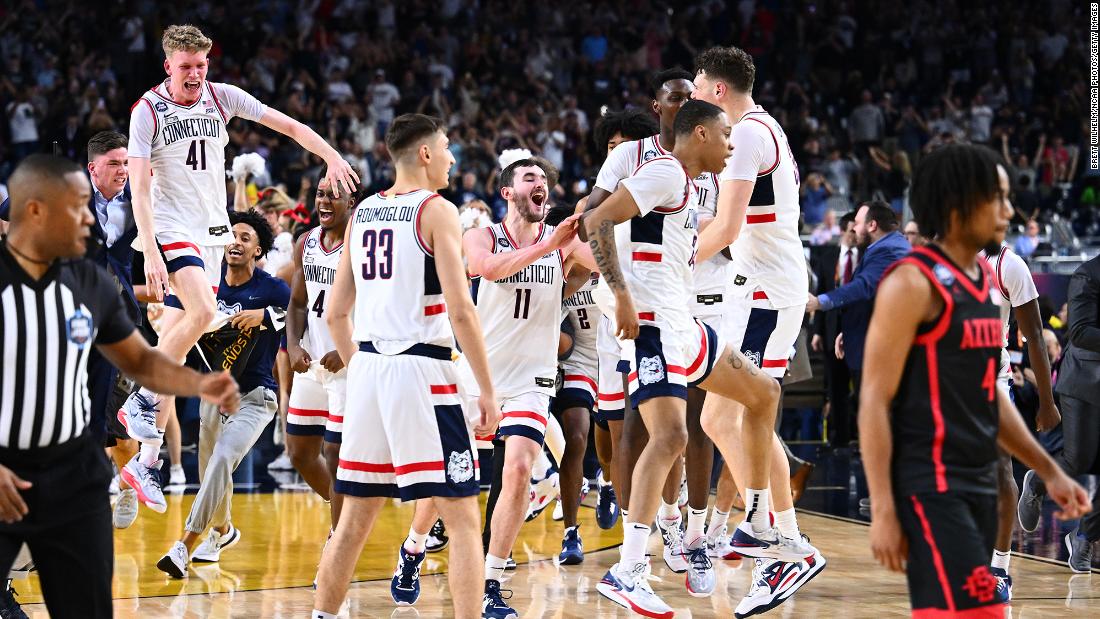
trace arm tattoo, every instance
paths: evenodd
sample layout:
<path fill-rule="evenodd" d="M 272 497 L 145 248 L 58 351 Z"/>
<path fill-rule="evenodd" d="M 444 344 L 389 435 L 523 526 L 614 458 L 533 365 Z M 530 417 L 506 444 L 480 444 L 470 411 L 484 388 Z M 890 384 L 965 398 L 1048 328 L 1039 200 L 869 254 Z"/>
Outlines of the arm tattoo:
<path fill-rule="evenodd" d="M 602 276 L 610 288 L 617 291 L 626 289 L 625 281 L 619 265 L 614 237 L 614 223 L 610 220 L 602 220 L 598 225 L 594 238 L 590 238 L 589 243 L 595 260 Z"/>

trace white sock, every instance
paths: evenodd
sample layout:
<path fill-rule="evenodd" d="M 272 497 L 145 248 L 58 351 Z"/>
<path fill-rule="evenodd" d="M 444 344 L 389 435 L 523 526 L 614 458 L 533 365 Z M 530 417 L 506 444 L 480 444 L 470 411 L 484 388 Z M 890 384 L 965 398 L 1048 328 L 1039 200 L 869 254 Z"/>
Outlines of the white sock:
<path fill-rule="evenodd" d="M 147 467 L 152 467 L 159 460 L 161 447 L 163 443 L 163 438 L 148 442 L 141 442 L 138 457 L 138 462 Z"/>
<path fill-rule="evenodd" d="M 503 558 L 488 554 L 485 559 L 485 580 L 495 580 L 499 582 L 502 578 L 507 562 L 507 557 Z"/>
<path fill-rule="evenodd" d="M 541 450 L 532 465 L 531 479 L 539 480 L 544 479 L 551 465 L 551 463 L 545 452 Z"/>
<path fill-rule="evenodd" d="M 746 520 L 752 525 L 752 529 L 757 532 L 762 532 L 770 529 L 769 516 L 769 495 L 767 489 L 745 489 L 743 495 L 745 499 L 746 511 Z"/>
<path fill-rule="evenodd" d="M 647 524 L 632 522 L 628 522 L 624 528 L 624 539 L 622 547 L 622 562 L 624 566 L 632 566 L 645 561 L 647 544 L 650 533 L 650 528 Z"/>
<path fill-rule="evenodd" d="M 789 509 L 779 512 L 775 512 L 775 523 L 781 534 L 785 537 L 792 539 L 800 539 L 800 532 L 797 525 L 795 511 L 793 507 Z"/>
<path fill-rule="evenodd" d="M 310 619 L 337 619 L 338 615 L 336 614 L 328 613 L 317 609 L 313 609 L 310 615 Z"/>
<path fill-rule="evenodd" d="M 994 550 L 990 567 L 1002 569 L 1006 571 L 1009 569 L 1011 555 L 1011 551 L 1007 551 L 1003 552 L 998 550 Z"/>
<path fill-rule="evenodd" d="M 689 507 L 686 530 L 684 536 L 685 546 L 695 547 L 696 542 L 703 539 L 707 513 L 707 507 L 699 511 Z"/>
<path fill-rule="evenodd" d="M 547 427 L 544 440 L 547 451 L 548 450 L 556 465 L 560 466 L 563 459 L 565 448 L 565 439 L 563 430 L 560 424 L 552 414 L 547 417 Z"/>
<path fill-rule="evenodd" d="M 674 502 L 670 504 L 664 503 L 663 498 L 658 514 L 663 521 L 671 522 L 680 520 L 682 517 L 678 504 Z"/>
<path fill-rule="evenodd" d="M 625 508 L 620 507 L 620 511 L 621 517 L 624 523 L 628 521 L 628 510 Z"/>
<path fill-rule="evenodd" d="M 727 524 L 729 515 L 729 512 L 722 512 L 716 508 L 711 512 L 711 516 L 708 528 L 708 537 L 709 541 L 714 542 L 721 533 L 723 529 Z"/>
<path fill-rule="evenodd" d="M 403 545 L 405 551 L 414 554 L 420 554 L 424 552 L 426 547 L 426 540 L 428 536 L 428 533 L 417 533 L 411 526 L 408 535 Z"/>

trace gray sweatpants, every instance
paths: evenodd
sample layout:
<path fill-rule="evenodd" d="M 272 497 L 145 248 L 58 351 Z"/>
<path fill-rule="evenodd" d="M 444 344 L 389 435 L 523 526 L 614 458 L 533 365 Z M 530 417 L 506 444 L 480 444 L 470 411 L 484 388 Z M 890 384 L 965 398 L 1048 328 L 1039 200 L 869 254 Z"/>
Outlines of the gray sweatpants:
<path fill-rule="evenodd" d="M 274 392 L 263 387 L 258 387 L 243 396 L 237 413 L 232 415 L 222 415 L 216 406 L 203 402 L 200 406 L 199 466 L 200 486 L 184 528 L 190 532 L 202 534 L 211 526 L 222 528 L 230 522 L 230 505 L 232 494 L 232 474 L 260 436 L 263 430 L 272 420 L 277 410 L 277 400 Z"/>

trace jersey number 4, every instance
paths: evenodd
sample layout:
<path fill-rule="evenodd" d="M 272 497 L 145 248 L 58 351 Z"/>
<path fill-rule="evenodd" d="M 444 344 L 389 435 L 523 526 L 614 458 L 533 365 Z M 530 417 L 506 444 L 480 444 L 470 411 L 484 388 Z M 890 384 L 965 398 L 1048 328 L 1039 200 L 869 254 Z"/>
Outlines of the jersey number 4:
<path fill-rule="evenodd" d="M 205 140 L 192 140 L 188 152 L 185 164 L 191 166 L 193 171 L 207 169 L 207 160 L 205 150 Z"/>
<path fill-rule="evenodd" d="M 383 279 L 391 279 L 393 260 L 392 256 L 393 244 L 393 229 L 384 229 L 380 230 L 368 229 L 363 234 L 363 247 L 365 255 L 365 259 L 362 265 L 362 276 L 364 280 Z"/>
<path fill-rule="evenodd" d="M 324 310 L 325 290 L 321 290 L 318 295 L 312 307 L 311 306 L 311 311 L 315 312 L 318 318 L 322 318 Z"/>

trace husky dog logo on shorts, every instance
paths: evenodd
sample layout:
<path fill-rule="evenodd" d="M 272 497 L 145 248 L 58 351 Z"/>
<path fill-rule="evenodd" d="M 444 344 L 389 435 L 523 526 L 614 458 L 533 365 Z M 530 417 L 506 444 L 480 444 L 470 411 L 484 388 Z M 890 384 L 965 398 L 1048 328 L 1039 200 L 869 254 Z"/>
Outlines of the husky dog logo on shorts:
<path fill-rule="evenodd" d="M 447 472 L 448 477 L 455 483 L 461 483 L 469 481 L 474 475 L 471 451 L 467 450 L 463 452 L 451 452 L 448 463 Z"/>
<path fill-rule="evenodd" d="M 933 271 L 938 280 L 945 286 L 950 286 L 954 284 L 955 278 L 948 267 L 942 264 L 937 264 L 933 267 Z"/>
<path fill-rule="evenodd" d="M 745 353 L 746 358 L 750 360 L 757 368 L 761 367 L 762 357 L 762 353 L 759 351 L 749 351 Z"/>
<path fill-rule="evenodd" d="M 638 377 L 641 384 L 647 385 L 659 382 L 665 377 L 665 372 L 663 364 L 659 356 L 655 356 L 642 358 L 639 363 Z"/>

